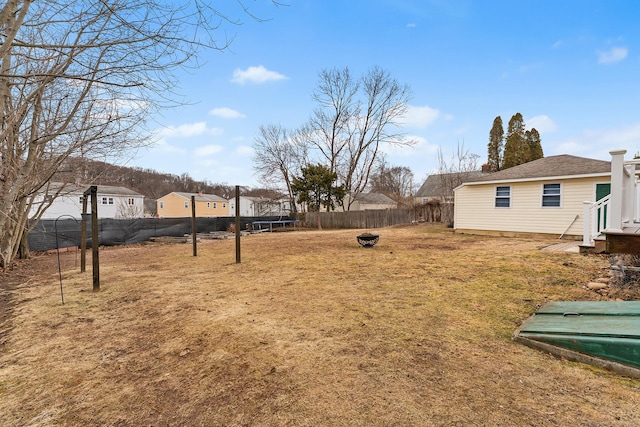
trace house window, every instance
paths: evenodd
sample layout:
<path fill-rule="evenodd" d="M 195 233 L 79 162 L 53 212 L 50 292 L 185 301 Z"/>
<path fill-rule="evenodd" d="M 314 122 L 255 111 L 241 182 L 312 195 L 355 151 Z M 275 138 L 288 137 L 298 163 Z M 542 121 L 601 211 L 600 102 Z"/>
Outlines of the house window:
<path fill-rule="evenodd" d="M 213 204 L 213 208 L 216 209 L 217 208 L 217 204 L 215 201 Z"/>
<path fill-rule="evenodd" d="M 79 199 L 79 203 L 82 204 L 83 202 L 84 197 L 82 196 L 80 196 Z"/>
<path fill-rule="evenodd" d="M 129 198 L 128 200 L 128 204 L 130 205 L 134 205 L 135 203 L 133 198 Z"/>
<path fill-rule="evenodd" d="M 222 207 L 225 208 L 226 208 L 226 203 L 223 203 Z"/>
<path fill-rule="evenodd" d="M 164 209 L 164 202 L 162 201 L 160 201 L 160 209 Z"/>
<path fill-rule="evenodd" d="M 510 186 L 497 186 L 496 189 L 495 203 L 495 207 L 503 207 L 507 208 L 510 207 Z"/>
<path fill-rule="evenodd" d="M 109 205 L 113 205 L 114 203 L 114 199 L 111 197 L 108 198 L 108 203 Z"/>
<path fill-rule="evenodd" d="M 102 197 L 102 203 L 103 205 L 107 205 L 108 201 L 107 203 L 107 199 L 106 197 Z"/>
<path fill-rule="evenodd" d="M 185 201 L 184 204 L 184 208 L 188 208 L 189 206 L 189 202 Z"/>
<path fill-rule="evenodd" d="M 555 183 L 553 184 L 543 184 L 542 205 L 544 207 L 560 207 L 561 197 L 561 183 Z"/>
<path fill-rule="evenodd" d="M 207 202 L 207 208 L 208 208 L 212 207 L 210 206 L 210 202 Z"/>

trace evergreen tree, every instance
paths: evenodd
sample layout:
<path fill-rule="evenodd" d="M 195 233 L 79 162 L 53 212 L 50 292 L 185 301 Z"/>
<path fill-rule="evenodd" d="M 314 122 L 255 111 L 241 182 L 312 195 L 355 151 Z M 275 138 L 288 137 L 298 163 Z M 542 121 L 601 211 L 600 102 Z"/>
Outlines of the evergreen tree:
<path fill-rule="evenodd" d="M 501 117 L 497 116 L 494 120 L 489 136 L 488 151 L 488 163 L 490 172 L 495 172 L 500 170 L 502 165 L 502 153 L 504 141 L 504 136 L 503 123 Z"/>
<path fill-rule="evenodd" d="M 525 125 L 521 113 L 516 113 L 509 121 L 504 150 L 502 170 L 508 168 L 521 164 L 526 163 L 530 157 L 529 152 L 529 148 L 525 136 Z"/>
<path fill-rule="evenodd" d="M 333 185 L 337 180 L 337 173 L 333 172 L 327 167 L 320 164 L 315 165 L 309 165 L 301 168 L 301 175 L 298 177 L 293 176 L 292 185 L 293 192 L 297 197 L 297 202 L 302 204 L 304 203 L 308 204 L 309 210 L 319 212 L 321 207 L 325 207 L 327 211 L 335 209 L 335 204 L 342 205 L 346 192 L 344 185 Z M 318 229 L 321 229 L 320 218 L 318 214 Z"/>
<path fill-rule="evenodd" d="M 535 128 L 530 129 L 532 130 L 526 132 L 525 135 L 526 140 L 529 150 L 529 159 L 526 161 L 532 161 L 538 159 L 543 158 L 543 152 L 541 144 L 541 140 L 540 136 L 538 132 Z"/>

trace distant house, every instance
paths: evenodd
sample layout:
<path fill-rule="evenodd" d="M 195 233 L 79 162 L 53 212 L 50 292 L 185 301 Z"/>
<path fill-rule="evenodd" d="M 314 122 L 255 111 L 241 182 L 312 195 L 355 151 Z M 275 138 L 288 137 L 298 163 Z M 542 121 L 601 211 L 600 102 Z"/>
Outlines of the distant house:
<path fill-rule="evenodd" d="M 353 194 L 353 193 L 346 196 L 343 202 L 343 206 L 335 209 L 340 211 L 349 209 L 351 211 L 375 210 L 392 209 L 396 209 L 398 205 L 397 202 L 385 195 L 380 193 L 365 193 Z"/>
<path fill-rule="evenodd" d="M 611 162 L 568 155 L 559 155 L 544 158 L 486 175 L 473 182 L 466 182 L 455 189 L 454 229 L 459 232 L 506 235 L 518 233 L 535 233 L 582 238 L 584 226 L 583 202 L 603 200 L 611 191 Z"/>
<path fill-rule="evenodd" d="M 287 216 L 292 212 L 290 200 L 286 198 L 276 199 L 272 199 L 260 197 L 246 196 L 240 196 L 240 216 L 249 217 L 272 216 Z M 236 216 L 235 198 L 233 198 L 228 200 L 229 208 L 228 216 Z"/>
<path fill-rule="evenodd" d="M 453 189 L 465 182 L 470 182 L 475 181 L 487 175 L 487 173 L 480 171 L 469 171 L 465 172 L 436 174 L 429 175 L 415 195 L 415 201 L 422 204 L 435 201 L 443 203 L 448 202 L 453 202 L 454 198 Z"/>
<path fill-rule="evenodd" d="M 81 219 L 82 209 L 82 198 L 85 191 L 89 189 L 91 185 L 55 183 L 50 184 L 45 195 L 44 191 L 35 198 L 31 211 L 32 217 L 40 207 L 50 203 L 40 219 L 56 219 L 62 216 L 70 216 L 77 219 Z M 144 196 L 134 191 L 124 187 L 117 186 L 97 185 L 98 218 L 114 218 L 118 219 L 129 218 L 142 218 L 144 211 Z M 91 201 L 87 200 L 87 213 L 91 213 Z"/>
<path fill-rule="evenodd" d="M 156 200 L 157 206 L 157 216 L 163 218 L 192 217 L 191 197 L 195 196 L 196 217 L 212 217 L 229 216 L 228 201 L 220 196 L 210 194 L 178 192 L 172 192 Z"/>

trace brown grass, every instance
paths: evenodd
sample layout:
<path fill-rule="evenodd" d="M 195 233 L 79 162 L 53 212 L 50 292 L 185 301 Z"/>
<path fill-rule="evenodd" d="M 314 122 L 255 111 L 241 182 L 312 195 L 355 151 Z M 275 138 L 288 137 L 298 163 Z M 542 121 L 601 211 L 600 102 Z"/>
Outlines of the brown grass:
<path fill-rule="evenodd" d="M 538 250 L 552 241 L 454 235 L 440 226 L 414 226 L 377 230 L 382 237 L 376 247 L 367 250 L 356 245 L 358 230 L 261 234 L 242 238 L 242 264 L 235 264 L 234 240 L 201 241 L 195 258 L 190 245 L 152 244 L 101 251 L 101 292 L 91 292 L 91 273 L 80 274 L 72 254 L 63 255 L 65 305 L 61 306 L 57 270 L 22 283 L 13 293 L 17 302 L 0 350 L 0 426 L 54 425 L 351 426 L 631 426 L 640 424 L 640 383 L 588 366 L 561 360 L 510 341 L 513 330 L 541 304 L 554 300 L 598 299 L 598 295 L 583 289 L 584 283 L 604 274 L 605 258 Z"/>

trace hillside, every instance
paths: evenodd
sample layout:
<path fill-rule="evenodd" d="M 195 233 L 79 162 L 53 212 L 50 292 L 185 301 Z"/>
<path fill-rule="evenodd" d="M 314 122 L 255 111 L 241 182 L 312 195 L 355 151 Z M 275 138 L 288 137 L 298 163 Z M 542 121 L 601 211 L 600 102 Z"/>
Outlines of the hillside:
<path fill-rule="evenodd" d="M 129 167 L 110 164 L 105 162 L 74 158 L 68 160 L 54 177 L 54 180 L 68 182 L 79 182 L 89 184 L 123 186 L 144 195 L 147 200 L 155 200 L 171 192 L 200 192 L 217 195 L 226 199 L 230 199 L 235 196 L 235 186 L 224 183 L 214 183 L 206 181 L 198 181 L 192 178 L 186 173 L 179 175 L 158 172 L 154 170 L 137 167 Z M 272 190 L 259 188 L 241 187 L 241 195 L 247 195 L 268 197 L 281 196 Z"/>

